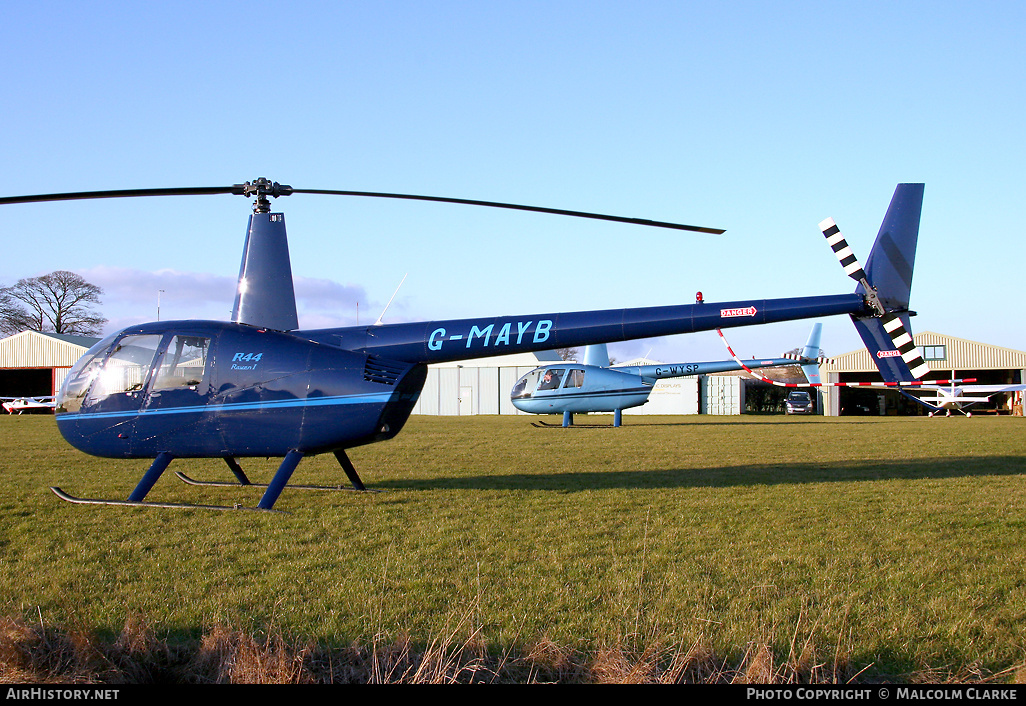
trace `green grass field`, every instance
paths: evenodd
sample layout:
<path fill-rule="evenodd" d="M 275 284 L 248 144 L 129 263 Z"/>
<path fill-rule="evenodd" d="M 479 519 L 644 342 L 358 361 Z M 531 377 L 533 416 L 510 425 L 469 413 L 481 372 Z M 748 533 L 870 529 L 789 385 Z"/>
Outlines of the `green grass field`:
<path fill-rule="evenodd" d="M 597 655 L 629 655 L 636 666 L 653 654 L 662 660 L 701 655 L 706 663 L 753 669 L 757 653 L 773 678 L 835 679 L 1014 678 L 1024 661 L 1026 602 L 1026 420 L 1020 418 L 626 417 L 623 428 L 534 429 L 528 417 L 413 417 L 397 439 L 349 452 L 365 483 L 381 493 L 285 490 L 272 513 L 85 506 L 63 503 L 47 489 L 54 485 L 81 497 L 126 498 L 148 462 L 96 459 L 72 450 L 57 433 L 52 416 L 0 418 L 0 610 L 15 624 L 82 631 L 113 643 L 131 621 L 143 620 L 162 641 L 189 642 L 222 628 L 330 649 L 361 645 L 467 646 L 491 655 L 522 655 L 544 649 L 596 664 Z M 204 479 L 231 480 L 221 461 L 178 460 L 150 492 L 153 501 L 256 505 L 260 490 L 185 486 L 170 470 Z M 303 460 L 292 483 L 345 483 L 331 455 Z M 242 462 L 253 481 L 268 481 L 278 462 L 252 458 Z M 610 417 L 598 416 L 578 423 L 608 423 Z"/>

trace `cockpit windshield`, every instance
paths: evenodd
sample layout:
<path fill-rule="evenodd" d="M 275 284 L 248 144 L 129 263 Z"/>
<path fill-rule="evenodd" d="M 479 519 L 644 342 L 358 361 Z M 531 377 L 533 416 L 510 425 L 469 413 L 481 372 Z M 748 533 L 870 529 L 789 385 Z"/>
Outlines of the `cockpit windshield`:
<path fill-rule="evenodd" d="M 535 392 L 554 391 L 559 389 L 561 385 L 566 388 L 580 388 L 583 384 L 585 371 L 580 369 L 554 368 L 538 368 L 521 377 L 514 386 L 511 395 L 512 399 L 530 398 Z"/>
<path fill-rule="evenodd" d="M 71 369 L 59 394 L 55 412 L 75 412 L 108 399 L 141 392 L 145 387 L 162 335 L 126 335 L 110 350 L 113 337 L 103 340 L 91 349 Z"/>
<path fill-rule="evenodd" d="M 117 344 L 106 361 L 96 383 L 89 395 L 89 399 L 99 399 L 122 393 L 138 392 L 145 386 L 150 369 L 161 340 L 162 335 L 147 335 L 126 336 Z"/>
<path fill-rule="evenodd" d="M 140 408 L 144 403 L 159 406 L 196 404 L 209 362 L 211 337 L 176 334 L 165 342 L 163 334 L 111 336 L 92 348 L 70 369 L 57 399 L 55 412 L 106 412 Z"/>
<path fill-rule="evenodd" d="M 514 386 L 511 395 L 511 399 L 529 398 L 535 390 L 537 385 L 537 381 L 542 369 L 535 369 L 520 378 Z"/>
<path fill-rule="evenodd" d="M 116 334 L 97 343 L 84 354 L 69 371 L 58 394 L 55 408 L 55 412 L 76 412 L 80 410 L 84 397 L 101 368 L 106 353 L 116 337 Z"/>

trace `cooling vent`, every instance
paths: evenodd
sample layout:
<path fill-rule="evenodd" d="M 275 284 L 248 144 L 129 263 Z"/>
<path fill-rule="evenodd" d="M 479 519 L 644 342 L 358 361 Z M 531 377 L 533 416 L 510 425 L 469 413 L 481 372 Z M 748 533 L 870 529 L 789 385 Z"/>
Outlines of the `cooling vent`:
<path fill-rule="evenodd" d="M 369 357 L 365 363 L 364 380 L 381 384 L 395 385 L 406 370 L 408 366 L 405 364 L 386 360 L 378 358 Z"/>

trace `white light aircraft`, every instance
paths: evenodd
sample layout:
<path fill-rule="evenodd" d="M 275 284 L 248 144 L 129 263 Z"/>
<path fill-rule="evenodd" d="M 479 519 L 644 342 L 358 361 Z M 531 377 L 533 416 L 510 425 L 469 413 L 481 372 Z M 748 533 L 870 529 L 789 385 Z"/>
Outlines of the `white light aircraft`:
<path fill-rule="evenodd" d="M 931 396 L 924 395 L 920 396 L 901 390 L 901 393 L 930 409 L 929 417 L 943 412 L 950 417 L 953 411 L 961 412 L 967 417 L 971 417 L 972 413 L 964 410 L 969 406 L 985 402 L 999 393 L 1016 392 L 1026 390 L 1026 385 L 957 385 L 953 383 L 949 386 L 928 386 L 924 385 L 921 389 L 935 394 Z"/>
<path fill-rule="evenodd" d="M 37 397 L 2 397 L 3 402 L 2 407 L 8 414 L 39 413 L 53 413 L 55 404 L 53 396 L 39 396 Z"/>

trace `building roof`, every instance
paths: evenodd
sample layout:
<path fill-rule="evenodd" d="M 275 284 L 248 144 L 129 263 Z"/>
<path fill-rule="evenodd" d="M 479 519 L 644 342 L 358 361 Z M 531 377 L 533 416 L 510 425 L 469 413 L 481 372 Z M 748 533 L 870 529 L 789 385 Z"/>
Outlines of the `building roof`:
<path fill-rule="evenodd" d="M 75 363 L 87 349 L 100 340 L 97 338 L 30 331 L 24 331 L 0 340 L 0 368 L 26 368 L 69 367 Z"/>
<path fill-rule="evenodd" d="M 87 349 L 101 340 L 100 338 L 87 336 L 67 334 L 60 334 L 49 332 L 36 332 L 60 341 L 83 347 Z"/>
<path fill-rule="evenodd" d="M 913 335 L 914 342 L 918 346 L 931 370 L 945 371 L 956 370 L 981 370 L 1026 369 L 1026 352 L 1006 348 L 932 332 L 925 331 Z M 826 373 L 855 372 L 874 372 L 878 370 L 871 359 L 868 351 L 863 348 L 840 355 L 831 357 L 831 362 L 821 365 L 822 371 Z M 943 359 L 934 359 L 930 353 L 943 353 Z M 944 346 L 942 350 L 923 350 L 933 346 Z"/>

